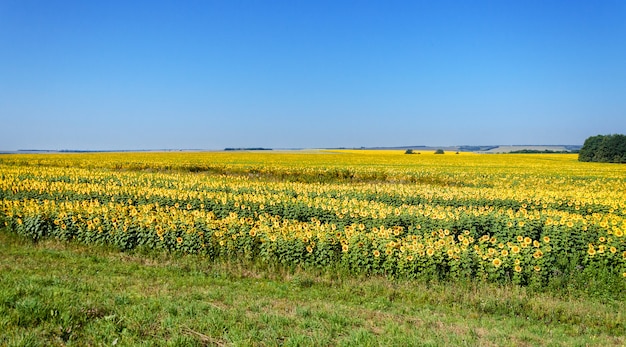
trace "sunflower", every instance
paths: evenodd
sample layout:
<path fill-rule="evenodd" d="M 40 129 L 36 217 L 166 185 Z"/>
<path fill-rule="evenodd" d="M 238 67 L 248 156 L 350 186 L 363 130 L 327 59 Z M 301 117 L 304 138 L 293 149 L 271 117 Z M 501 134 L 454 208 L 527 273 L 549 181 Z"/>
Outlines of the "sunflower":
<path fill-rule="evenodd" d="M 380 256 L 380 252 L 379 250 L 375 250 L 371 253 L 373 253 L 374 257 L 378 258 Z"/>
<path fill-rule="evenodd" d="M 495 267 L 500 267 L 502 265 L 502 261 L 498 258 L 494 258 L 492 262 Z"/>
<path fill-rule="evenodd" d="M 177 237 L 176 241 L 177 241 L 178 244 L 181 244 L 183 241 L 182 237 Z"/>
<path fill-rule="evenodd" d="M 519 273 L 520 272 L 522 271 L 522 267 L 518 265 L 517 264 L 514 268 L 515 271 Z"/>

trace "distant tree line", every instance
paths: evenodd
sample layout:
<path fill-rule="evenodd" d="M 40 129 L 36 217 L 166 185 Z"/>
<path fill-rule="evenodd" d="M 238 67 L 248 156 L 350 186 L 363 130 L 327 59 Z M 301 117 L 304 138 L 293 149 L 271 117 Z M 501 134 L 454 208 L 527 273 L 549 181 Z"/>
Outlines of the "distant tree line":
<path fill-rule="evenodd" d="M 614 134 L 612 135 L 599 135 L 590 137 L 585 140 L 584 144 L 579 153 L 579 161 L 586 162 L 599 162 L 622 163 L 626 163 L 626 135 L 618 134 Z"/>
<path fill-rule="evenodd" d="M 405 154 L 421 154 L 421 152 L 414 152 L 414 150 L 412 149 L 407 149 L 405 152 Z M 443 149 L 438 149 L 433 153 L 436 154 L 443 154 L 445 153 Z M 456 152 L 456 154 L 459 154 L 459 152 Z"/>

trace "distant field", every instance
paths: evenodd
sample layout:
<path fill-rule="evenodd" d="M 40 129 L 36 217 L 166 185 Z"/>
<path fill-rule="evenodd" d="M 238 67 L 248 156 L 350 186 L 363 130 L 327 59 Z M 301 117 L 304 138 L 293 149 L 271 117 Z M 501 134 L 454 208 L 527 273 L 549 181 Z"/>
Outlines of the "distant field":
<path fill-rule="evenodd" d="M 555 146 L 551 145 L 547 146 L 535 146 L 527 145 L 529 146 L 520 145 L 518 146 L 499 146 L 484 152 L 485 153 L 508 153 L 516 151 L 526 150 L 539 151 L 552 151 L 556 152 L 571 151 L 567 146 Z"/>

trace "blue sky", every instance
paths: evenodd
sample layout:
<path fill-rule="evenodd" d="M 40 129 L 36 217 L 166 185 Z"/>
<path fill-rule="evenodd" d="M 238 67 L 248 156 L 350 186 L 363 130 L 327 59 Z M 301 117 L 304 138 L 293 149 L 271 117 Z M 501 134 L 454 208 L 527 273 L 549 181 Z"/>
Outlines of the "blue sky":
<path fill-rule="evenodd" d="M 343 147 L 415 145 L 582 144 L 589 135 L 626 133 L 626 1 L 207 1 L 58 1 L 2 0 L 0 10 L 0 150 L 39 149 L 218 149 L 226 147 Z"/>

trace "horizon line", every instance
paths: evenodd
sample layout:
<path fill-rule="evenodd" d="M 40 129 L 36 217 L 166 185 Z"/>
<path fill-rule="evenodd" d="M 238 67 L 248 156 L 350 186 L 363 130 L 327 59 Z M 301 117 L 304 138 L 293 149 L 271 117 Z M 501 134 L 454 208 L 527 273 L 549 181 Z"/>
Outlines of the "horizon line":
<path fill-rule="evenodd" d="M 165 152 L 180 151 L 220 151 L 265 150 L 295 150 L 318 149 L 361 149 L 365 150 L 370 149 L 374 150 L 395 149 L 411 149 L 420 148 L 431 149 L 444 148 L 467 149 L 471 148 L 475 151 L 479 151 L 483 148 L 490 147 L 493 149 L 500 147 L 583 147 L 581 144 L 501 144 L 497 145 L 417 145 L 395 146 L 346 146 L 324 147 L 237 147 L 211 148 L 155 148 L 133 149 L 28 149 L 6 150 L 0 150 L 0 153 L 17 153 L 40 152 L 69 153 L 92 152 L 157 152 L 161 151 Z"/>

